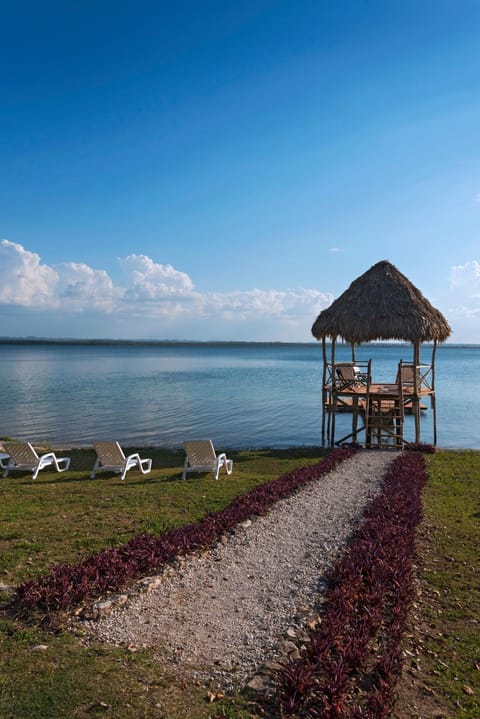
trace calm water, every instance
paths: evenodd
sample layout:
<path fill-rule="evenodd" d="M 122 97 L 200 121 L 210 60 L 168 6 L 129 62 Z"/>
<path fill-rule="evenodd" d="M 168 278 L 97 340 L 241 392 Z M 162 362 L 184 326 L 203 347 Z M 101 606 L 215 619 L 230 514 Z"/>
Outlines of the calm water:
<path fill-rule="evenodd" d="M 321 439 L 321 393 L 322 359 L 321 344 L 227 344 L 126 345 L 0 345 L 0 434 L 58 446 L 90 444 L 96 439 L 113 439 L 133 445 L 180 446 L 186 438 L 212 438 L 216 446 L 227 448 L 308 445 L 318 445 Z M 480 370 L 480 345 L 461 346 L 445 345 L 437 350 L 436 378 L 438 446 L 457 448 L 480 448 L 480 396 L 476 391 Z M 399 358 L 412 361 L 411 345 L 366 345 L 357 352 L 358 359 L 372 358 L 373 380 L 390 381 L 394 379 Z M 432 441 L 432 413 L 430 409 L 422 414 L 422 441 Z M 348 433 L 351 420 L 349 415 L 337 415 L 338 432 Z M 349 347 L 338 347 L 337 361 L 350 359 Z M 413 438 L 413 419 L 406 417 L 406 439 Z M 422 362 L 430 362 L 431 350 L 427 346 L 422 353 Z"/>

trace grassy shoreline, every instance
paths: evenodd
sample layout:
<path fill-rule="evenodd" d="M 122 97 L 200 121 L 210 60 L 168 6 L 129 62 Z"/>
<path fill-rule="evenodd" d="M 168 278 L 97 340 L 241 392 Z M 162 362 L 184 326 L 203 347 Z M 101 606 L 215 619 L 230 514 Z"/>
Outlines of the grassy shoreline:
<path fill-rule="evenodd" d="M 103 475 L 92 481 L 87 478 L 95 457 L 91 449 L 72 449 L 72 471 L 61 475 L 42 472 L 34 483 L 29 475 L 16 475 L 0 481 L 0 582 L 13 585 L 42 573 L 57 561 L 76 561 L 84 554 L 123 542 L 138 531 L 160 532 L 164 527 L 185 524 L 228 504 L 236 495 L 298 467 L 318 461 L 323 451 L 312 448 L 228 452 L 234 458 L 234 474 L 215 483 L 213 476 L 199 476 L 183 482 L 180 478 L 183 455 L 181 451 L 151 450 L 155 469 L 147 476 L 129 473 L 124 483 L 116 476 Z M 430 479 L 424 497 L 425 520 L 419 540 L 419 573 L 422 590 L 412 628 L 411 650 L 418 668 L 407 664 L 402 685 L 410 690 L 404 706 L 422 705 L 421 712 L 398 714 L 403 719 L 414 717 L 454 716 L 479 717 L 478 666 L 478 587 L 473 586 L 476 574 L 464 568 L 478 566 L 478 518 L 480 475 L 480 453 L 459 450 L 439 452 L 427 458 Z M 75 636 L 61 632 L 52 634 L 36 626 L 13 621 L 4 614 L 0 618 L 0 717 L 20 719 L 34 716 L 51 717 L 134 717 L 180 719 L 201 719 L 261 717 L 261 713 L 243 697 L 234 697 L 213 706 L 205 701 L 205 691 L 199 686 L 182 686 L 155 662 L 152 650 L 136 652 L 99 645 L 84 647 Z M 438 714 L 425 712 L 432 702 Z M 473 688 L 473 696 L 465 692 L 464 687 Z"/>

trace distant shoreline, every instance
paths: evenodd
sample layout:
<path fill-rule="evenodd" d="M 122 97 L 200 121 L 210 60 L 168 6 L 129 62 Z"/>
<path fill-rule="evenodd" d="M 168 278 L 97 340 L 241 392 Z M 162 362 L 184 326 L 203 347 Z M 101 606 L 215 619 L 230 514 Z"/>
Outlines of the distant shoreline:
<path fill-rule="evenodd" d="M 0 345 L 31 345 L 76 346 L 127 346 L 138 347 L 144 346 L 148 347 L 163 346 L 248 346 L 254 345 L 271 346 L 307 346 L 311 345 L 316 346 L 320 344 L 317 341 L 303 342 L 259 341 L 223 340 L 174 340 L 170 339 L 160 340 L 138 340 L 116 339 L 93 339 L 51 338 L 0 338 Z"/>
<path fill-rule="evenodd" d="M 321 343 L 315 340 L 302 342 L 242 340 L 176 340 L 172 339 L 154 340 L 148 340 L 72 338 L 0 337 L 0 345 L 21 345 L 32 346 L 36 345 L 51 346 L 118 346 L 147 347 L 182 346 L 234 346 L 238 347 L 255 345 L 262 346 L 316 346 L 321 347 Z M 438 346 L 445 348 L 459 348 L 464 347 L 469 348 L 480 347 L 479 343 L 460 343 L 446 342 Z M 359 346 L 370 344 L 377 346 L 409 345 L 412 343 L 397 341 L 372 341 L 374 342 L 363 343 Z M 343 346 L 350 347 L 350 343 L 337 341 L 337 346 Z M 431 342 L 424 342 L 423 346 L 432 346 Z"/>

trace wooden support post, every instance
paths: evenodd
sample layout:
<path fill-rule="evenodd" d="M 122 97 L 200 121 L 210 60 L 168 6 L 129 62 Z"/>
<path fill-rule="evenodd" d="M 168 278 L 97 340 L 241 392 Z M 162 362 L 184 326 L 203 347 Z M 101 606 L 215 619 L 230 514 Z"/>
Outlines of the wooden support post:
<path fill-rule="evenodd" d="M 322 378 L 322 429 L 321 433 L 322 441 L 322 447 L 326 446 L 325 445 L 325 413 L 328 411 L 327 406 L 327 400 L 328 398 L 326 388 L 327 366 L 326 343 L 325 337 L 323 337 L 322 340 L 323 369 Z"/>
<path fill-rule="evenodd" d="M 358 397 L 352 396 L 352 440 L 356 445 L 357 441 L 358 417 Z M 355 344 L 353 341 L 351 344 L 351 355 L 352 361 L 355 367 Z"/>
<path fill-rule="evenodd" d="M 358 397 L 354 396 L 352 398 L 352 440 L 356 445 L 357 441 L 358 419 Z"/>
<path fill-rule="evenodd" d="M 415 426 L 415 442 L 419 444 L 421 435 L 420 422 L 420 403 L 419 398 L 418 375 L 418 367 L 420 363 L 420 341 L 416 340 L 414 343 L 414 366 L 413 389 L 413 407 Z"/>
<path fill-rule="evenodd" d="M 331 417 L 331 427 L 330 446 L 333 447 L 335 442 L 334 443 L 335 433 L 335 423 L 337 407 L 337 402 L 336 381 L 334 369 L 335 361 L 335 351 L 336 337 L 332 337 L 331 350 L 332 378 L 332 394 Z"/>

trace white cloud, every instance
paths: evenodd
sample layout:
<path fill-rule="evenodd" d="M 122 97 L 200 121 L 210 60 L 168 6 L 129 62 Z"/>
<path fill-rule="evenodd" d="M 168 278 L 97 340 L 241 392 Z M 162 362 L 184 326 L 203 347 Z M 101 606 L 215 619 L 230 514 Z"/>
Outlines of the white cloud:
<path fill-rule="evenodd" d="M 175 269 L 170 265 L 157 264 L 147 256 L 133 254 L 119 260 L 121 266 L 124 270 L 128 278 L 127 293 L 132 299 L 147 300 L 157 300 L 166 298 L 192 296 L 194 287 L 192 281 L 188 275 Z"/>
<path fill-rule="evenodd" d="M 463 305 L 459 305 L 461 306 L 454 307 L 449 310 L 449 315 L 450 317 L 471 319 L 480 317 L 480 305 L 476 307 L 470 307 Z"/>
<path fill-rule="evenodd" d="M 39 255 L 26 250 L 20 245 L 4 239 L 0 243 L 0 303 L 34 307 L 53 307 L 57 304 L 56 287 L 59 278 L 57 272 L 52 268 L 42 264 Z"/>
<path fill-rule="evenodd" d="M 281 291 L 277 290 L 266 290 L 254 289 L 246 292 L 218 293 L 208 293 L 203 298 L 203 313 L 209 316 L 218 315 L 224 318 L 233 317 L 247 319 L 252 317 L 259 318 L 287 318 L 312 316 L 312 321 L 318 313 L 332 302 L 334 296 L 314 290 L 300 288 Z"/>
<path fill-rule="evenodd" d="M 248 291 L 216 292 L 199 293 L 189 276 L 168 264 L 157 264 L 148 256 L 133 254 L 118 260 L 123 272 L 122 281 L 116 285 L 105 270 L 92 268 L 85 264 L 72 262 L 60 263 L 53 268 L 41 263 L 40 256 L 4 239 L 0 247 L 0 302 L 5 306 L 52 310 L 70 318 L 95 316 L 97 324 L 91 324 L 91 337 L 95 326 L 101 327 L 101 317 L 110 317 L 112 333 L 116 320 L 123 327 L 136 327 L 141 336 L 164 331 L 168 327 L 170 332 L 181 332 L 182 323 L 201 323 L 207 335 L 226 327 L 247 333 L 249 327 L 262 327 L 267 339 L 275 334 L 288 341 L 294 333 L 296 338 L 310 339 L 309 328 L 318 313 L 332 302 L 333 295 L 316 290 L 301 288 L 282 290 L 256 288 Z"/>
<path fill-rule="evenodd" d="M 330 247 L 328 251 L 332 253 L 337 253 L 341 252 L 341 249 L 337 247 Z"/>
<path fill-rule="evenodd" d="M 450 277 L 450 286 L 454 289 L 462 289 L 468 292 L 472 292 L 474 293 L 480 289 L 480 262 L 476 260 L 466 262 L 464 265 L 456 265 L 451 268 Z"/>
<path fill-rule="evenodd" d="M 115 287 L 111 279 L 104 270 L 95 270 L 82 263 L 69 262 L 57 265 L 59 279 L 57 287 L 58 295 L 62 305 L 72 311 L 84 311 L 87 307 L 106 312 L 112 312 L 115 308 L 115 304 L 123 294 L 123 289 Z"/>

